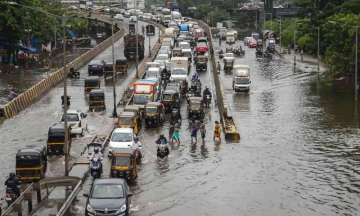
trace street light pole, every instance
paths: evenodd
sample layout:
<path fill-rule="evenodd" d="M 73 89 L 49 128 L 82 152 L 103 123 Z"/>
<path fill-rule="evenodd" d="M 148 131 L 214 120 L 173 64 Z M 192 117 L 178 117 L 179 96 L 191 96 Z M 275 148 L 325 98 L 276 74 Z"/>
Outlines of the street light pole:
<path fill-rule="evenodd" d="M 318 33 L 318 42 L 317 53 L 318 63 L 317 61 L 318 67 L 317 66 L 318 72 L 319 74 L 320 69 L 320 27 L 321 26 L 317 27 Z"/>
<path fill-rule="evenodd" d="M 138 31 L 138 13 L 136 9 L 137 9 L 136 2 L 136 0 L 134 0 L 134 6 L 135 10 L 136 20 L 135 26 L 136 26 L 135 30 L 136 40 L 136 78 L 139 79 L 140 77 L 139 78 L 138 63 L 138 36 L 139 38 Z"/>
<path fill-rule="evenodd" d="M 112 34 L 112 52 L 113 68 L 113 90 L 114 104 L 113 117 L 115 118 L 117 117 L 116 102 L 116 73 L 115 62 L 114 45 L 114 36 L 113 38 L 114 32 L 114 20 L 112 17 L 111 21 L 112 29 L 111 28 Z"/>
<path fill-rule="evenodd" d="M 355 65 L 355 102 L 357 102 L 358 98 L 358 70 L 357 72 L 358 66 L 358 26 L 355 26 L 356 34 L 356 52 L 355 56 L 356 54 Z"/>
<path fill-rule="evenodd" d="M 263 34 L 262 32 L 263 38 L 263 44 L 262 57 L 264 60 L 264 48 L 265 40 L 264 42 L 265 36 L 265 31 L 266 25 L 265 27 L 266 17 L 266 13 L 264 8 L 264 14 L 263 21 L 264 19 L 263 27 L 264 25 L 263 30 Z"/>
<path fill-rule="evenodd" d="M 282 52 L 282 39 L 281 35 L 282 31 L 282 17 L 280 14 L 280 55 L 282 54 L 281 50 Z"/>
<path fill-rule="evenodd" d="M 56 49 L 57 36 L 56 33 L 57 33 L 56 26 L 56 20 L 54 17 L 54 49 Z"/>
<path fill-rule="evenodd" d="M 69 175 L 68 166 L 68 154 L 70 153 L 69 149 L 68 132 L 68 127 L 67 112 L 68 108 L 67 89 L 67 77 L 66 58 L 66 38 L 65 33 L 66 23 L 66 19 L 65 14 L 62 19 L 63 29 L 63 68 L 64 72 L 63 76 L 64 76 L 63 80 L 64 84 L 64 96 L 63 94 L 64 100 L 64 116 L 65 140 L 66 151 L 65 156 L 65 176 L 67 176 Z"/>
<path fill-rule="evenodd" d="M 296 20 L 295 22 L 294 37 L 294 69 L 295 71 L 296 63 L 296 55 L 295 51 L 296 43 Z"/>

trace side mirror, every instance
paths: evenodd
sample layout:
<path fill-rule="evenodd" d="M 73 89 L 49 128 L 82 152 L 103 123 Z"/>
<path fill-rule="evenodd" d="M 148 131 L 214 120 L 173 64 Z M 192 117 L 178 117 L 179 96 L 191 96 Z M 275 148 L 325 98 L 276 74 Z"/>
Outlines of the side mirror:
<path fill-rule="evenodd" d="M 250 82 L 251 84 L 251 81 Z"/>
<path fill-rule="evenodd" d="M 84 198 L 85 197 L 89 197 L 89 194 L 87 193 L 83 193 Z"/>
<path fill-rule="evenodd" d="M 128 193 L 128 197 L 132 197 L 134 195 L 132 193 Z"/>

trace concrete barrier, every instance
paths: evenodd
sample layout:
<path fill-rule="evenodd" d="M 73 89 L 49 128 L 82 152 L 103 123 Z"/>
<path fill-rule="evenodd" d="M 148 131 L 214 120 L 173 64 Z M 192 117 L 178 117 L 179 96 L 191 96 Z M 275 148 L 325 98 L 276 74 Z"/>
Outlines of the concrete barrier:
<path fill-rule="evenodd" d="M 58 84 L 63 81 L 64 75 L 70 73 L 70 69 L 72 66 L 76 69 L 79 69 L 103 51 L 112 44 L 112 37 L 110 37 L 92 49 L 82 55 L 73 61 L 67 64 L 65 68 L 66 72 L 65 74 L 64 67 L 54 72 L 48 77 L 42 80 L 32 87 L 26 91 L 21 94 L 13 100 L 9 102 L 3 107 L 0 108 L 0 119 L 4 118 L 7 119 L 12 117 L 16 115 L 23 110 L 28 107 L 35 102 L 52 88 Z M 125 30 L 123 26 L 121 26 L 119 31 L 113 35 L 115 42 L 119 39 L 125 34 Z"/>
<path fill-rule="evenodd" d="M 197 21 L 202 28 L 204 28 L 208 36 L 209 43 L 210 47 L 211 59 L 212 72 L 213 74 L 216 91 L 216 97 L 219 111 L 220 115 L 221 121 L 225 135 L 225 139 L 228 140 L 238 140 L 240 139 L 240 135 L 239 133 L 236 125 L 231 114 L 231 110 L 229 109 L 228 108 L 225 93 L 223 89 L 222 84 L 221 77 L 218 75 L 217 70 L 216 62 L 220 61 L 216 57 L 216 55 L 213 44 L 213 40 L 209 26 L 203 22 L 199 20 L 197 20 Z"/>

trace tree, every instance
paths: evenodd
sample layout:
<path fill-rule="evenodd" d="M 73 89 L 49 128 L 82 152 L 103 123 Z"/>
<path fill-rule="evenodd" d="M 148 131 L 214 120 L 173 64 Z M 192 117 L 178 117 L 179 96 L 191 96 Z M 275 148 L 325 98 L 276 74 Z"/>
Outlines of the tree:
<path fill-rule="evenodd" d="M 227 11 L 223 10 L 212 10 L 214 11 L 209 11 L 206 17 L 205 18 L 205 22 L 206 20 L 211 27 L 213 22 L 215 27 L 216 25 L 216 23 L 222 21 L 228 20 L 230 19 L 230 15 Z"/>
<path fill-rule="evenodd" d="M 203 4 L 198 6 L 195 12 L 195 18 L 200 20 L 204 20 L 207 15 L 212 9 L 211 4 L 209 3 L 207 4 Z"/>

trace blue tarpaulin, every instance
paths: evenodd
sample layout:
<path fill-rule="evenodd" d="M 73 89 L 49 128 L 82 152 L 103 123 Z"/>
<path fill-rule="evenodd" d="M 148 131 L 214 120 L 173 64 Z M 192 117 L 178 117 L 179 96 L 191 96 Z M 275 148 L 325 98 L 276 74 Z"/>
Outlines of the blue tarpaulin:
<path fill-rule="evenodd" d="M 21 44 L 19 44 L 19 49 L 27 53 L 32 52 L 37 52 L 39 51 L 35 48 L 30 48 L 25 46 Z"/>
<path fill-rule="evenodd" d="M 76 37 L 76 35 L 70 28 L 66 27 L 72 37 Z"/>

